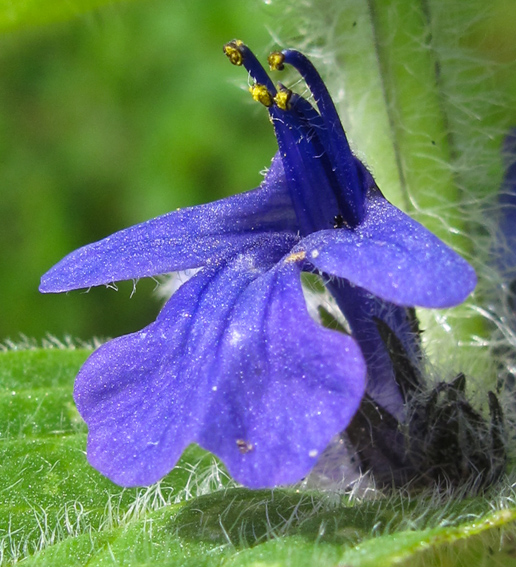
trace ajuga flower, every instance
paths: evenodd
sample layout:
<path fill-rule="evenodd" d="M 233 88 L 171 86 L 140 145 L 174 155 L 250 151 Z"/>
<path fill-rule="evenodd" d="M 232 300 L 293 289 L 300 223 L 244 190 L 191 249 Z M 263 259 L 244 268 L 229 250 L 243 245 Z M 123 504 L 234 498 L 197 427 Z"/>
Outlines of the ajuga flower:
<path fill-rule="evenodd" d="M 505 283 L 513 286 L 512 293 L 516 293 L 516 128 L 513 128 L 505 138 L 502 150 L 502 155 L 505 167 L 505 175 L 500 189 L 499 198 L 499 215 L 498 219 L 499 231 L 498 237 L 499 241 L 498 249 L 494 251 L 495 257 L 503 279 Z"/>
<path fill-rule="evenodd" d="M 232 63 L 246 67 L 253 81 L 252 96 L 267 106 L 280 148 L 259 189 L 209 204 L 176 211 L 122 231 L 71 253 L 42 277 L 41 292 L 57 292 L 194 268 L 201 269 L 175 292 L 154 322 L 139 332 L 115 339 L 97 349 L 82 367 L 75 384 L 75 403 L 89 427 L 88 456 L 90 463 L 115 482 L 127 486 L 153 483 L 170 471 L 187 445 L 194 442 L 220 457 L 236 480 L 250 487 L 267 487 L 298 481 L 308 473 L 330 440 L 350 423 L 366 390 L 396 414 L 403 402 L 390 369 L 370 353 L 382 345 L 378 331 L 360 316 L 373 301 L 392 306 L 395 318 L 405 318 L 405 306 L 446 307 L 462 302 L 476 285 L 473 268 L 436 237 L 385 200 L 367 169 L 351 152 L 333 104 L 317 71 L 302 54 L 290 50 L 270 56 L 271 66 L 278 69 L 289 63 L 301 73 L 314 97 L 316 106 L 281 86 L 278 90 L 246 45 L 236 41 L 224 46 Z M 322 327 L 308 316 L 300 280 L 302 271 L 319 273 L 328 284 L 351 327 L 351 336 Z"/>
<path fill-rule="evenodd" d="M 499 278 L 499 284 L 495 289 L 495 296 L 491 298 L 487 312 L 489 317 L 495 322 L 496 330 L 493 334 L 493 354 L 498 363 L 499 377 L 499 386 L 508 401 L 507 408 L 513 415 L 516 408 L 516 402 L 514 395 L 516 388 L 516 239 L 516 128 L 513 127 L 505 136 L 502 147 L 502 157 L 505 171 L 498 196 L 498 209 L 495 218 L 497 222 L 494 237 L 494 244 L 491 249 L 490 265 L 498 270 Z"/>

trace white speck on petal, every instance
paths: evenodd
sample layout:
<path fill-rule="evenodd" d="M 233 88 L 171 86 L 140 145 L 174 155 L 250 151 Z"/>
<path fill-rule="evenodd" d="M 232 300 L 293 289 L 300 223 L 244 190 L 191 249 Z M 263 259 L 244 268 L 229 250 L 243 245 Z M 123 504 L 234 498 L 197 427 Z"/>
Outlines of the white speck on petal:
<path fill-rule="evenodd" d="M 230 344 L 232 345 L 236 345 L 240 343 L 243 335 L 237 330 L 232 330 L 232 331 L 230 335 Z"/>
<path fill-rule="evenodd" d="M 317 250 L 313 250 L 311 253 L 311 257 L 313 258 L 317 258 L 319 255 L 319 251 Z"/>
<path fill-rule="evenodd" d="M 308 454 L 310 456 L 308 457 L 315 458 L 318 454 L 318 450 L 314 449 L 312 450 L 310 450 Z"/>

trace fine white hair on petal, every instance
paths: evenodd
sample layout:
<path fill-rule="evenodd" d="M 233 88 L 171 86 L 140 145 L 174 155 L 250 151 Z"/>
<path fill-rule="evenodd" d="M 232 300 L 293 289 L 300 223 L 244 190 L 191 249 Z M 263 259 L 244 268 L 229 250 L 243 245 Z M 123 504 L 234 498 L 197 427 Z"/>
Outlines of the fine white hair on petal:
<path fill-rule="evenodd" d="M 160 285 L 157 286 L 155 294 L 162 300 L 167 301 L 179 288 L 196 274 L 201 268 L 196 268 L 177 272 L 174 272 L 160 277 Z"/>

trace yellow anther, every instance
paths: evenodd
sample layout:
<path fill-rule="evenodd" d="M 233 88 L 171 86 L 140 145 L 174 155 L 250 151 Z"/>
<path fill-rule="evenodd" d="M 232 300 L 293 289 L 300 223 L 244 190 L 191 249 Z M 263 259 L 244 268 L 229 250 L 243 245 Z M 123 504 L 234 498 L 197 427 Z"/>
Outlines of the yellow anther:
<path fill-rule="evenodd" d="M 290 110 L 290 100 L 292 95 L 292 91 L 282 88 L 284 89 L 279 90 L 275 97 L 274 96 L 274 101 L 279 108 L 283 110 Z"/>
<path fill-rule="evenodd" d="M 299 252 L 293 253 L 288 256 L 285 260 L 285 262 L 290 263 L 291 263 L 303 260 L 306 258 L 306 253 L 305 251 L 301 251 Z"/>
<path fill-rule="evenodd" d="M 280 52 L 273 52 L 269 55 L 268 59 L 268 63 L 269 65 L 271 70 L 279 70 L 279 71 L 283 70 L 284 66 L 284 59 L 285 59 L 284 55 Z"/>
<path fill-rule="evenodd" d="M 272 106 L 273 102 L 273 98 L 271 94 L 263 84 L 255 83 L 249 90 L 252 95 L 253 99 L 259 102 L 265 106 L 268 107 Z"/>
<path fill-rule="evenodd" d="M 224 45 L 223 51 L 229 59 L 232 64 L 237 66 L 241 66 L 243 62 L 243 56 L 241 50 L 239 49 L 244 43 L 240 40 L 234 40 Z"/>

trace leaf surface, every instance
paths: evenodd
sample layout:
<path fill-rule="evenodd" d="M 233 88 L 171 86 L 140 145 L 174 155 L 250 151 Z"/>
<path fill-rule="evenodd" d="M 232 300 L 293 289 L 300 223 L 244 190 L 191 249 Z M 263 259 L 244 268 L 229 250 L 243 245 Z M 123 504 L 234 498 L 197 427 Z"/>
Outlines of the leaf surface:
<path fill-rule="evenodd" d="M 124 491 L 89 467 L 85 455 L 86 429 L 72 402 L 73 378 L 90 351 L 86 349 L 36 349 L 0 352 L 0 557 L 6 566 L 24 559 L 24 566 L 62 565 L 79 566 L 122 565 L 131 567 L 152 565 L 221 566 L 263 566 L 416 565 L 462 565 L 463 556 L 484 564 L 510 564 L 514 546 L 516 509 L 509 507 L 510 498 L 497 496 L 496 504 L 488 498 L 452 500 L 400 496 L 351 500 L 345 495 L 304 490 L 296 487 L 266 491 L 252 491 L 234 485 L 218 462 L 211 455 L 192 445 L 176 468 L 156 486 Z"/>

